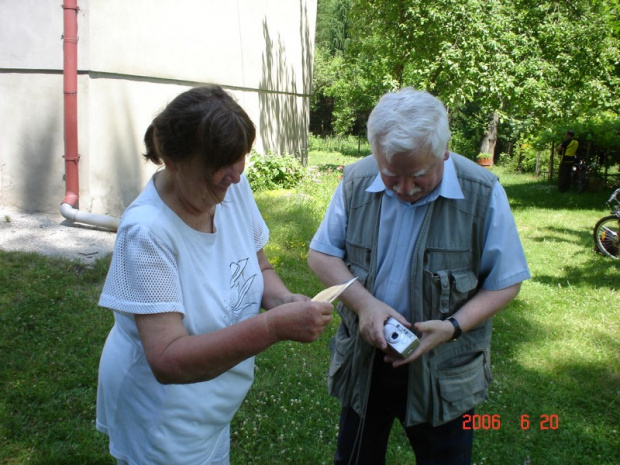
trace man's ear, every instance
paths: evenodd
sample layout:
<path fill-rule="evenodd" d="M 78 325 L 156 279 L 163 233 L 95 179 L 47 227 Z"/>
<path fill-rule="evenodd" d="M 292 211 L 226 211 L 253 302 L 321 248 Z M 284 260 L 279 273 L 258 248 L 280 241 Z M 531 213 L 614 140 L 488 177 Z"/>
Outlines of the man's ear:
<path fill-rule="evenodd" d="M 447 148 L 444 154 L 443 160 L 445 161 L 449 158 L 450 154 L 448 149 Z"/>

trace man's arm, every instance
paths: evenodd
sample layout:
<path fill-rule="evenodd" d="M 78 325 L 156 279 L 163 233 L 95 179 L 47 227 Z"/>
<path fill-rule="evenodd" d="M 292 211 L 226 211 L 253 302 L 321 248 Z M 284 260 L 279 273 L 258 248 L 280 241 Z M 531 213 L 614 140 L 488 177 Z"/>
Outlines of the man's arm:
<path fill-rule="evenodd" d="M 393 317 L 408 327 L 411 325 L 396 310 L 377 299 L 356 280 L 352 285 L 339 296 L 339 300 L 358 315 L 360 332 L 368 343 L 382 350 L 387 350 L 387 343 L 384 336 L 383 327 L 384 323 L 389 317 Z M 341 258 L 323 253 L 310 249 L 308 256 L 308 265 L 326 287 L 345 283 L 354 277 Z"/>
<path fill-rule="evenodd" d="M 503 289 L 494 291 L 481 289 L 462 307 L 453 315 L 464 333 L 484 322 L 499 312 L 517 296 L 520 290 L 521 282 Z M 409 363 L 437 346 L 450 340 L 454 333 L 453 324 L 446 320 L 430 320 L 423 322 L 419 322 L 414 325 L 414 329 L 422 334 L 418 348 L 411 356 L 404 360 L 388 355 L 385 360 L 392 363 L 395 367 Z"/>

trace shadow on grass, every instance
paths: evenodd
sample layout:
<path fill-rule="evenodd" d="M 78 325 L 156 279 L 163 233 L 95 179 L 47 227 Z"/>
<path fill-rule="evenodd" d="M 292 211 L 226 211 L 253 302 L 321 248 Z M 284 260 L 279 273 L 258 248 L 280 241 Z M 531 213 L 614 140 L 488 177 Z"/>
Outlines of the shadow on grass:
<path fill-rule="evenodd" d="M 620 448 L 618 429 L 620 422 L 620 375 L 615 360 L 601 360 L 594 362 L 578 347 L 571 348 L 573 357 L 561 357 L 572 331 L 560 328 L 551 334 L 549 329 L 533 324 L 530 315 L 537 312 L 532 305 L 517 299 L 503 312 L 495 318 L 493 340 L 493 382 L 490 389 L 489 400 L 478 408 L 478 415 L 498 415 L 502 425 L 494 430 L 482 428 L 476 432 L 474 446 L 474 459 L 482 463 L 491 458 L 489 463 L 522 464 L 529 459 L 532 463 L 559 464 L 573 463 L 598 465 L 615 463 L 617 452 Z M 620 343 L 607 333 L 598 332 L 590 335 L 588 339 L 604 346 L 608 353 L 620 353 Z M 534 355 L 538 352 L 549 353 L 539 359 Z"/>
<path fill-rule="evenodd" d="M 507 183 L 503 185 L 513 209 L 521 209 L 533 207 L 541 209 L 560 210 L 564 209 L 573 210 L 600 210 L 603 212 L 607 211 L 606 202 L 613 190 L 605 190 L 601 192 L 589 192 L 577 193 L 572 190 L 565 193 L 561 193 L 557 190 L 557 186 L 547 181 L 538 181 L 529 177 L 529 181 L 517 183 Z"/>

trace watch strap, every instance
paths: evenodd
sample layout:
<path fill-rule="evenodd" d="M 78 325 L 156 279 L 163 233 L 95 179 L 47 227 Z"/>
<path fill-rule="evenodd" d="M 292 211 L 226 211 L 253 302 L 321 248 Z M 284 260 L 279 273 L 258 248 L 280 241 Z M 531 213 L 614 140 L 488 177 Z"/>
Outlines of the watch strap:
<path fill-rule="evenodd" d="M 452 337 L 449 341 L 455 341 L 461 336 L 462 332 L 462 331 L 458 322 L 454 317 L 448 317 L 447 320 L 452 324 L 454 328 L 454 332 Z"/>

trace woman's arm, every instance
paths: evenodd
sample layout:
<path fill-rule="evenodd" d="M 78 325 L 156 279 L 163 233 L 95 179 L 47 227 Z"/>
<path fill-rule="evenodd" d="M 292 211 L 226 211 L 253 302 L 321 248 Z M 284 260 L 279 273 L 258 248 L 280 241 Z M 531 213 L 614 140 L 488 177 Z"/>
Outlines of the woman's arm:
<path fill-rule="evenodd" d="M 399 312 L 375 297 L 356 280 L 352 285 L 347 288 L 339 297 L 344 304 L 358 315 L 360 333 L 368 343 L 384 351 L 388 348 L 384 333 L 384 323 L 389 317 L 393 317 L 408 327 L 412 326 Z M 323 283 L 327 287 L 345 283 L 354 277 L 342 259 L 310 249 L 308 256 L 308 265 Z"/>
<path fill-rule="evenodd" d="M 332 319 L 332 307 L 329 303 L 305 301 L 286 304 L 233 325 L 213 332 L 197 335 L 189 335 L 182 323 L 182 315 L 178 313 L 167 313 L 143 315 L 134 315 L 147 360 L 157 380 L 163 384 L 178 384 L 198 382 L 212 379 L 227 371 L 242 361 L 263 351 L 277 342 L 284 340 L 291 340 L 301 342 L 313 342 L 323 332 Z"/>
<path fill-rule="evenodd" d="M 263 276 L 264 286 L 263 296 L 261 306 L 267 310 L 283 304 L 292 302 L 309 301 L 311 298 L 300 294 L 292 294 L 274 270 L 263 249 L 257 252 L 259 265 Z"/>

